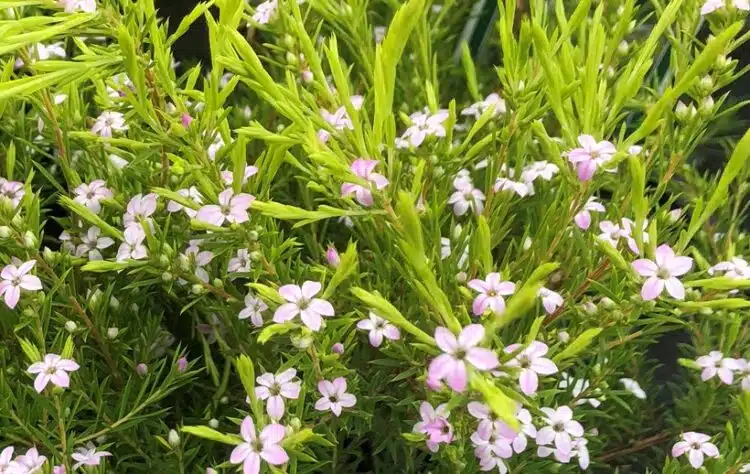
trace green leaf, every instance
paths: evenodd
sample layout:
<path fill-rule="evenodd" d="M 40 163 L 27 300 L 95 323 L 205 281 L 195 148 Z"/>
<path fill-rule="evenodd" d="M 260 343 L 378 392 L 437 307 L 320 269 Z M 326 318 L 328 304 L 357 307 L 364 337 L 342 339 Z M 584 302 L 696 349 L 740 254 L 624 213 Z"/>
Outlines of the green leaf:
<path fill-rule="evenodd" d="M 240 445 L 243 441 L 240 436 L 231 434 L 225 434 L 205 426 L 183 426 L 180 431 L 198 437 L 230 445 Z"/>
<path fill-rule="evenodd" d="M 264 344 L 274 336 L 283 334 L 287 333 L 298 326 L 294 323 L 290 322 L 286 322 L 284 323 L 279 323 L 270 325 L 265 327 L 258 335 L 257 340 L 260 344 Z"/>
<path fill-rule="evenodd" d="M 422 342 L 432 346 L 436 345 L 435 340 L 430 336 L 407 320 L 393 305 L 379 295 L 367 291 L 361 288 L 355 287 L 350 290 L 354 295 L 357 298 L 379 315 L 391 323 L 403 329 L 415 337 Z"/>
<path fill-rule="evenodd" d="M 750 307 L 750 301 L 739 298 L 727 298 L 715 300 L 694 302 L 690 301 L 682 301 L 676 300 L 674 303 L 684 308 L 693 309 L 709 308 L 714 309 L 738 309 Z"/>
<path fill-rule="evenodd" d="M 474 240 L 472 248 L 476 253 L 476 257 L 480 262 L 485 273 L 491 273 L 493 269 L 492 247 L 491 242 L 491 235 L 489 225 L 484 215 L 480 215 L 477 220 L 477 228 L 473 236 L 473 240 Z"/>
<path fill-rule="evenodd" d="M 98 215 L 95 214 L 86 207 L 76 202 L 67 196 L 61 196 L 59 200 L 60 204 L 67 208 L 88 223 L 99 228 L 104 234 L 121 241 L 125 240 L 124 239 L 122 232 L 101 219 Z"/>
<path fill-rule="evenodd" d="M 716 277 L 708 279 L 703 279 L 684 282 L 684 285 L 688 287 L 693 287 L 709 289 L 724 290 L 728 290 L 742 288 L 750 288 L 750 279 L 737 279 L 726 277 Z"/>
<path fill-rule="evenodd" d="M 603 330 L 603 328 L 590 328 L 581 333 L 577 338 L 567 345 L 565 349 L 553 357 L 552 360 L 556 362 L 562 361 L 576 356 L 585 350 Z"/>
<path fill-rule="evenodd" d="M 36 346 L 26 339 L 19 337 L 18 340 L 22 350 L 26 356 L 32 363 L 42 361 L 43 357 L 39 350 Z"/>

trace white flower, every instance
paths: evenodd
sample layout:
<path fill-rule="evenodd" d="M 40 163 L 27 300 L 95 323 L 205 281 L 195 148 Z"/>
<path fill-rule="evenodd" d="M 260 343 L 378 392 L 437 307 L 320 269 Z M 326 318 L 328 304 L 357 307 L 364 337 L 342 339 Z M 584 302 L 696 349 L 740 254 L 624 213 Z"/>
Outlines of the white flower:
<path fill-rule="evenodd" d="M 546 416 L 543 420 L 548 425 L 537 431 L 536 442 L 540 445 L 548 445 L 554 442 L 555 447 L 561 451 L 569 453 L 573 446 L 571 436 L 577 438 L 583 436 L 584 432 L 583 428 L 580 423 L 572 419 L 573 413 L 569 406 L 562 406 L 556 409 L 545 407 L 540 409 Z"/>
<path fill-rule="evenodd" d="M 406 141 L 415 147 L 419 147 L 428 136 L 445 137 L 446 131 L 443 122 L 450 116 L 447 110 L 441 110 L 436 113 L 432 114 L 421 112 L 416 112 L 410 116 L 412 124 L 406 130 L 400 138 Z"/>
<path fill-rule="evenodd" d="M 149 223 L 149 225 L 153 231 L 153 224 L 151 223 L 150 216 L 156 211 L 158 195 L 151 193 L 146 195 L 138 194 L 132 197 L 127 206 L 126 212 L 123 216 L 123 224 L 126 229 L 133 226 L 140 227 L 140 220 L 142 219 Z"/>
<path fill-rule="evenodd" d="M 285 404 L 284 399 L 297 399 L 300 393 L 301 385 L 299 381 L 293 381 L 296 375 L 296 369 L 290 368 L 277 375 L 270 373 L 266 373 L 256 378 L 256 382 L 260 385 L 255 387 L 255 393 L 257 398 L 261 400 L 266 400 L 266 409 L 269 416 L 272 420 L 280 420 L 285 411 Z"/>
<path fill-rule="evenodd" d="M 101 211 L 101 206 L 100 201 L 104 199 L 113 198 L 113 192 L 108 188 L 107 188 L 104 180 L 95 180 L 89 183 L 83 183 L 76 187 L 73 191 L 75 194 L 74 201 L 85 206 L 94 213 L 97 214 Z"/>
<path fill-rule="evenodd" d="M 145 233 L 140 226 L 132 226 L 125 229 L 124 234 L 124 241 L 118 249 L 116 260 L 119 261 L 123 261 L 131 259 L 136 260 L 144 258 L 147 256 L 147 250 L 143 243 L 145 239 Z"/>
<path fill-rule="evenodd" d="M 78 11 L 89 13 L 95 12 L 97 7 L 96 6 L 96 0 L 58 0 L 58 4 L 63 7 L 65 12 L 72 13 Z"/>
<path fill-rule="evenodd" d="M 195 275 L 201 280 L 206 283 L 209 281 L 209 275 L 205 267 L 210 263 L 214 256 L 212 252 L 208 251 L 201 251 L 197 244 L 193 246 L 193 240 L 190 245 L 186 250 L 184 254 L 195 266 Z"/>
<path fill-rule="evenodd" d="M 553 176 L 559 172 L 558 166 L 552 163 L 545 161 L 537 161 L 525 167 L 522 172 L 521 176 L 521 180 L 525 182 L 532 182 L 540 177 L 546 181 L 550 181 L 553 177 Z"/>
<path fill-rule="evenodd" d="M 726 5 L 725 0 L 706 0 L 704 4 L 701 9 L 701 15 L 706 15 L 711 13 L 717 10 L 725 8 Z M 750 11 L 750 2 L 747 0 L 733 0 L 731 2 L 736 9 L 746 11 Z"/>
<path fill-rule="evenodd" d="M 347 382 L 343 377 L 339 377 L 332 381 L 322 380 L 318 383 L 318 389 L 322 396 L 315 404 L 315 410 L 324 411 L 330 410 L 336 417 L 340 416 L 343 408 L 353 407 L 356 403 L 356 397 L 352 394 L 346 392 L 347 388 Z"/>
<path fill-rule="evenodd" d="M 739 257 L 735 257 L 727 261 L 719 262 L 719 263 L 709 268 L 708 273 L 713 276 L 717 272 L 725 272 L 724 276 L 733 279 L 750 279 L 750 266 L 747 261 Z"/>
<path fill-rule="evenodd" d="M 97 118 L 91 130 L 94 133 L 100 136 L 110 138 L 113 136 L 113 132 L 124 131 L 128 129 L 128 125 L 126 124 L 124 115 L 122 113 L 113 111 L 105 111 Z"/>
<path fill-rule="evenodd" d="M 261 327 L 263 323 L 262 313 L 269 308 L 261 299 L 256 297 L 253 294 L 249 293 L 245 296 L 244 303 L 245 301 L 245 308 L 241 310 L 238 316 L 240 320 L 250 318 L 255 327 Z"/>
<path fill-rule="evenodd" d="M 554 313 L 559 307 L 563 305 L 564 301 L 562 297 L 559 293 L 555 292 L 544 287 L 539 289 L 537 294 L 542 300 L 542 304 L 548 314 Z"/>
<path fill-rule="evenodd" d="M 686 432 L 682 434 L 682 441 L 677 442 L 672 449 L 672 456 L 676 458 L 681 456 L 687 453 L 689 461 L 692 467 L 696 469 L 700 468 L 703 464 L 704 460 L 704 455 L 710 457 L 719 457 L 720 454 L 715 444 L 709 442 L 711 437 L 703 433 L 691 432 Z"/>
<path fill-rule="evenodd" d="M 267 24 L 275 18 L 278 6 L 278 0 L 266 0 L 257 6 L 255 11 L 252 16 L 252 19 L 256 22 L 263 25 Z"/>
<path fill-rule="evenodd" d="M 622 378 L 618 380 L 623 384 L 623 385 L 626 390 L 634 395 L 637 399 L 646 399 L 646 394 L 637 381 L 629 378 Z"/>
<path fill-rule="evenodd" d="M 462 216 L 470 209 L 477 215 L 483 213 L 485 196 L 479 189 L 473 187 L 473 184 L 469 181 L 454 182 L 455 191 L 448 200 L 448 204 L 452 205 L 454 214 L 458 216 Z"/>
<path fill-rule="evenodd" d="M 70 380 L 68 373 L 79 369 L 80 367 L 75 361 L 68 359 L 64 359 L 56 354 L 46 354 L 43 361 L 33 363 L 27 370 L 28 373 L 37 374 L 34 384 L 36 391 L 40 393 L 43 391 L 50 381 L 56 386 L 62 388 L 69 388 Z"/>
<path fill-rule="evenodd" d="M 379 347 L 382 343 L 384 338 L 391 340 L 396 340 L 400 339 L 400 332 L 398 328 L 373 312 L 369 312 L 369 319 L 365 319 L 358 322 L 357 327 L 360 329 L 369 331 L 369 338 L 370 344 L 374 347 Z"/>
<path fill-rule="evenodd" d="M 703 368 L 701 375 L 701 379 L 705 381 L 710 379 L 717 375 L 721 381 L 728 385 L 733 383 L 734 377 L 734 371 L 739 370 L 742 368 L 736 359 L 729 358 L 725 358 L 721 352 L 717 351 L 711 351 L 708 355 L 702 356 L 696 360 L 697 364 Z"/>
<path fill-rule="evenodd" d="M 451 254 L 450 240 L 449 238 L 441 237 L 441 260 L 444 260 L 450 256 Z"/>
<path fill-rule="evenodd" d="M 246 273 L 250 271 L 251 267 L 251 262 L 248 249 L 238 249 L 235 257 L 231 258 L 228 264 L 227 272 L 232 273 Z"/>
<path fill-rule="evenodd" d="M 496 93 L 491 93 L 483 100 L 475 103 L 461 111 L 461 115 L 472 116 L 476 119 L 479 119 L 482 114 L 489 108 L 492 106 L 494 107 L 492 114 L 494 118 L 505 113 L 506 113 L 506 105 L 504 100 Z"/>
<path fill-rule="evenodd" d="M 79 257 L 86 255 L 88 255 L 89 260 L 102 260 L 102 256 L 99 250 L 105 249 L 113 245 L 114 245 L 114 240 L 108 237 L 100 237 L 101 231 L 98 227 L 91 226 L 85 234 L 81 235 L 81 244 L 78 245 L 75 251 L 75 255 Z"/>
<path fill-rule="evenodd" d="M 80 466 L 99 466 L 101 462 L 101 458 L 104 457 L 111 456 L 111 453 L 104 451 L 97 451 L 95 445 L 90 442 L 84 447 L 79 447 L 71 456 L 77 463 L 73 465 L 73 470 L 77 470 Z"/>

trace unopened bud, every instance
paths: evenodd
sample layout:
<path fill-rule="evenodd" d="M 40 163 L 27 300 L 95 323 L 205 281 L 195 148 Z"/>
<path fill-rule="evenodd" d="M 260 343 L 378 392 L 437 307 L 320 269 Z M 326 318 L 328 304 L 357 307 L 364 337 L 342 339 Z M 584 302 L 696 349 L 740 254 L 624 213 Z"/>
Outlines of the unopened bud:
<path fill-rule="evenodd" d="M 306 335 L 292 335 L 290 339 L 292 343 L 296 348 L 304 350 L 308 348 L 312 344 L 313 340 L 312 336 Z"/>
<path fill-rule="evenodd" d="M 219 401 L 220 401 L 220 403 L 225 405 L 228 404 L 229 400 L 227 396 L 222 396 Z"/>
<path fill-rule="evenodd" d="M 110 339 L 116 339 L 119 334 L 119 329 L 116 327 L 111 327 L 107 329 L 107 337 Z"/>
<path fill-rule="evenodd" d="M 467 281 L 468 277 L 466 273 L 462 271 L 456 274 L 456 281 L 459 283 L 464 283 Z"/>
<path fill-rule="evenodd" d="M 714 81 L 711 76 L 705 75 L 699 82 L 699 90 L 703 95 L 707 95 L 713 92 L 714 86 Z"/>
<path fill-rule="evenodd" d="M 248 236 L 251 241 L 256 241 L 259 239 L 259 235 L 258 231 L 253 230 L 248 233 Z"/>
<path fill-rule="evenodd" d="M 584 312 L 590 315 L 594 315 L 596 314 L 598 310 L 595 304 L 590 301 L 588 301 L 582 304 L 582 308 Z"/>
<path fill-rule="evenodd" d="M 261 260 L 262 259 L 262 255 L 261 252 L 257 251 L 252 251 L 249 255 L 250 259 L 255 262 L 257 262 Z"/>
<path fill-rule="evenodd" d="M 285 34 L 283 37 L 283 43 L 287 48 L 291 49 L 295 46 L 296 42 L 295 38 L 289 34 Z"/>
<path fill-rule="evenodd" d="M 188 364 L 186 357 L 181 357 L 177 360 L 176 365 L 178 372 L 183 373 L 187 370 Z"/>
<path fill-rule="evenodd" d="M 605 296 L 601 298 L 600 303 L 603 307 L 607 309 L 611 309 L 615 307 L 616 306 L 615 302 L 611 299 Z"/>
<path fill-rule="evenodd" d="M 74 321 L 68 320 L 65 324 L 65 329 L 70 333 L 72 333 L 76 331 L 77 329 L 77 325 Z"/>
<path fill-rule="evenodd" d="M 222 288 L 224 287 L 224 283 L 222 279 L 218 278 L 214 278 L 212 282 L 213 286 L 214 286 L 217 288 Z"/>
<path fill-rule="evenodd" d="M 49 263 L 54 263 L 56 256 L 55 252 L 52 251 L 49 247 L 45 247 L 43 250 L 42 254 L 44 259 Z"/>
<path fill-rule="evenodd" d="M 675 115 L 678 121 L 684 122 L 692 118 L 694 114 L 690 108 L 686 104 L 679 100 L 675 108 Z"/>
<path fill-rule="evenodd" d="M 293 428 L 295 430 L 299 430 L 301 427 L 301 420 L 297 417 L 292 417 L 290 421 L 289 422 L 289 426 Z"/>
<path fill-rule="evenodd" d="M 219 427 L 219 422 L 217 419 L 213 418 L 209 420 L 208 424 L 211 428 L 215 429 Z"/>
<path fill-rule="evenodd" d="M 456 225 L 453 229 L 452 236 L 453 240 L 457 240 L 461 235 L 463 231 L 461 224 L 456 224 Z"/>
<path fill-rule="evenodd" d="M 172 429 L 171 428 L 168 434 L 168 441 L 170 445 L 174 448 L 178 447 L 180 444 L 180 437 L 176 430 Z"/>
<path fill-rule="evenodd" d="M 618 46 L 617 51 L 620 55 L 624 56 L 628 54 L 630 48 L 628 42 L 624 40 L 620 42 Z"/>
<path fill-rule="evenodd" d="M 291 65 L 296 65 L 299 61 L 299 59 L 297 55 L 291 52 L 287 52 L 285 56 L 286 62 Z"/>
<path fill-rule="evenodd" d="M 332 349 L 331 347 L 332 352 L 340 355 L 344 353 L 344 346 L 342 343 L 338 342 L 338 343 L 333 344 Z"/>
<path fill-rule="evenodd" d="M 194 284 L 193 286 L 192 284 L 191 290 L 194 294 L 199 295 L 203 293 L 204 291 L 204 289 L 202 285 L 198 284 Z"/>
<path fill-rule="evenodd" d="M 713 111 L 715 104 L 713 98 L 710 96 L 706 96 L 702 101 L 700 105 L 699 111 L 702 116 L 706 117 L 711 115 Z"/>
<path fill-rule="evenodd" d="M 163 268 L 165 268 L 169 267 L 170 262 L 169 258 L 165 255 L 160 255 L 159 258 L 159 266 Z"/>
<path fill-rule="evenodd" d="M 162 281 L 168 282 L 172 280 L 173 279 L 173 275 L 169 272 L 166 271 L 161 274 Z"/>
<path fill-rule="evenodd" d="M 725 72 L 732 67 L 732 62 L 731 58 L 730 58 L 725 55 L 719 55 L 716 59 L 715 63 L 715 67 L 721 72 Z"/>
<path fill-rule="evenodd" d="M 114 309 L 118 309 L 119 307 L 119 301 L 116 297 L 112 296 L 110 299 L 109 304 L 110 308 Z"/>
<path fill-rule="evenodd" d="M 24 235 L 24 244 L 26 248 L 32 249 L 37 247 L 38 241 L 36 237 L 31 231 L 27 231 Z"/>
<path fill-rule="evenodd" d="M 135 370 L 138 375 L 143 376 L 147 375 L 148 373 L 148 367 L 145 363 L 140 363 L 136 366 Z"/>
<path fill-rule="evenodd" d="M 558 340 L 563 343 L 568 343 L 570 339 L 570 334 L 566 331 L 560 331 L 557 336 Z"/>
<path fill-rule="evenodd" d="M 326 258 L 329 265 L 330 266 L 335 269 L 340 265 L 340 257 L 338 252 L 335 247 L 329 246 L 326 252 Z"/>
<path fill-rule="evenodd" d="M 526 251 L 530 249 L 532 245 L 533 242 L 531 238 L 527 236 L 524 240 L 522 247 L 524 251 Z"/>
<path fill-rule="evenodd" d="M 0 238 L 5 239 L 7 239 L 10 235 L 11 231 L 9 227 L 7 226 L 0 226 Z"/>
<path fill-rule="evenodd" d="M 682 214 L 682 209 L 678 208 L 673 210 L 671 210 L 668 214 L 669 220 L 672 224 L 673 223 L 680 219 L 680 218 Z"/>

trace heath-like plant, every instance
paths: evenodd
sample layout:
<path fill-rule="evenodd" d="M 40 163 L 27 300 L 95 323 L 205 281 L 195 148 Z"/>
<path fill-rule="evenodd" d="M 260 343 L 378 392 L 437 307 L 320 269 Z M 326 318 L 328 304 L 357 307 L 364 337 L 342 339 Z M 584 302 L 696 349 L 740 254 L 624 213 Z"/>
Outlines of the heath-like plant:
<path fill-rule="evenodd" d="M 481 46 L 467 44 L 487 2 L 280 0 L 210 0 L 167 25 L 151 0 L 0 0 L 0 448 L 0 473 L 293 473 L 622 472 L 750 473 L 750 353 L 748 236 L 743 232 L 750 175 L 750 133 L 736 133 L 742 103 L 732 99 L 731 86 L 745 72 L 730 55 L 750 38 L 744 27 L 747 0 L 500 1 Z M 172 48 L 199 20 L 207 26 L 208 61 L 175 60 Z M 722 172 L 709 174 L 696 167 L 710 145 L 724 161 Z"/>

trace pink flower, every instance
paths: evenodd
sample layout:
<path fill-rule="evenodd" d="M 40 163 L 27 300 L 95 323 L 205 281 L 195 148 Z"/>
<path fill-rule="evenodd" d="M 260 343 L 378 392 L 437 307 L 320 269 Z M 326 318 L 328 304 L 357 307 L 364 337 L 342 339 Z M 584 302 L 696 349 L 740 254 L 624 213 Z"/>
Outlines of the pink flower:
<path fill-rule="evenodd" d="M 543 420 L 548 425 L 537 431 L 536 442 L 540 445 L 548 445 L 554 442 L 555 447 L 562 452 L 570 453 L 572 446 L 572 436 L 577 438 L 583 436 L 584 432 L 583 428 L 580 423 L 572 419 L 573 413 L 571 409 L 567 406 L 562 406 L 556 409 L 545 407 L 540 409 L 546 416 Z"/>
<path fill-rule="evenodd" d="M 607 242 L 616 247 L 620 238 L 624 238 L 631 251 L 636 254 L 640 254 L 635 238 L 632 235 L 635 228 L 635 223 L 631 220 L 627 218 L 621 218 L 621 227 L 610 221 L 602 221 L 599 226 L 602 233 L 597 237 Z M 642 231 L 642 243 L 649 243 L 649 235 L 646 231 L 648 225 L 648 221 L 644 220 Z"/>
<path fill-rule="evenodd" d="M 283 416 L 285 409 L 285 404 L 284 399 L 297 399 L 300 393 L 301 385 L 299 381 L 293 381 L 296 375 L 296 369 L 290 368 L 277 375 L 270 373 L 266 373 L 256 378 L 256 382 L 260 385 L 255 388 L 256 397 L 261 400 L 266 400 L 266 409 L 269 416 L 272 420 L 279 420 Z"/>
<path fill-rule="evenodd" d="M 36 448 L 32 447 L 23 455 L 16 457 L 16 459 L 9 464 L 7 472 L 9 474 L 35 474 L 39 472 L 44 464 L 48 461 L 45 456 L 39 454 Z"/>
<path fill-rule="evenodd" d="M 376 160 L 357 159 L 351 164 L 351 170 L 354 175 L 368 181 L 372 182 L 375 186 L 377 190 L 381 190 L 388 185 L 388 180 L 382 175 L 373 172 L 374 168 L 380 163 Z M 368 207 L 374 203 L 372 193 L 370 187 L 366 187 L 362 185 L 353 183 L 344 183 L 341 187 L 341 195 L 344 197 L 354 194 L 357 201 L 362 205 Z"/>
<path fill-rule="evenodd" d="M 65 12 L 72 13 L 78 11 L 89 13 L 96 11 L 96 0 L 58 0 L 59 6 L 63 7 Z M 64 467 L 60 474 L 64 474 Z M 58 474 L 57 472 L 53 474 Z"/>
<path fill-rule="evenodd" d="M 183 356 L 178 359 L 176 363 L 176 366 L 179 373 L 183 373 L 187 370 L 189 363 L 186 357 Z"/>
<path fill-rule="evenodd" d="M 227 272 L 232 273 L 246 273 L 250 271 L 251 267 L 251 263 L 248 249 L 238 249 L 235 257 L 231 258 L 228 263 Z"/>
<path fill-rule="evenodd" d="M 673 250 L 667 244 L 662 244 L 655 251 L 655 262 L 648 259 L 639 259 L 631 263 L 637 274 L 647 277 L 640 294 L 644 300 L 652 300 L 658 297 L 666 287 L 667 292 L 674 298 L 682 300 L 685 296 L 684 285 L 675 277 L 683 275 L 689 271 L 694 263 L 691 257 L 676 256 Z"/>
<path fill-rule="evenodd" d="M 262 313 L 269 308 L 260 298 L 255 297 L 252 293 L 248 293 L 245 297 L 244 301 L 245 303 L 245 308 L 239 312 L 238 318 L 241 320 L 249 318 L 255 327 L 259 327 L 263 326 L 263 320 Z"/>
<path fill-rule="evenodd" d="M 8 181 L 3 178 L 0 178 L 0 198 L 7 198 L 11 203 L 13 208 L 15 208 L 19 205 L 21 200 L 25 196 L 25 191 L 23 183 L 14 181 Z"/>
<path fill-rule="evenodd" d="M 324 120 L 336 130 L 341 131 L 345 129 L 354 130 L 353 124 L 348 114 L 345 106 L 340 106 L 333 114 L 322 108 L 320 112 Z"/>
<path fill-rule="evenodd" d="M 127 206 L 126 211 L 123 217 L 123 224 L 125 228 L 140 224 L 141 219 L 145 220 L 150 223 L 150 216 L 156 211 L 158 196 L 154 192 L 146 195 L 138 194 L 132 197 Z"/>
<path fill-rule="evenodd" d="M 141 259 L 146 257 L 148 253 L 146 248 L 143 244 L 145 237 L 145 233 L 140 226 L 132 226 L 125 229 L 124 234 L 124 241 L 118 249 L 116 258 L 117 262 L 131 259 L 136 260 Z"/>
<path fill-rule="evenodd" d="M 191 117 L 189 113 L 183 112 L 181 115 L 181 122 L 184 128 L 188 128 L 193 121 L 193 117 Z"/>
<path fill-rule="evenodd" d="M 516 435 L 512 442 L 512 447 L 516 453 L 522 453 L 526 448 L 528 443 L 527 436 L 535 440 L 537 433 L 536 427 L 532 424 L 532 417 L 529 411 L 519 406 L 519 410 L 516 414 L 516 418 L 520 422 L 521 430 Z"/>
<path fill-rule="evenodd" d="M 268 424 L 257 436 L 255 426 L 251 417 L 246 416 L 242 422 L 240 431 L 244 442 L 235 447 L 230 456 L 230 463 L 235 464 L 243 464 L 243 474 L 256 474 L 260 473 L 261 459 L 272 465 L 282 465 L 289 460 L 288 454 L 279 444 L 285 436 L 285 427 L 279 424 Z"/>
<path fill-rule="evenodd" d="M 227 188 L 218 195 L 219 205 L 207 205 L 200 208 L 197 215 L 197 220 L 216 226 L 221 226 L 225 220 L 231 223 L 242 223 L 249 220 L 247 210 L 255 199 L 252 195 L 242 193 L 235 195 L 232 188 Z"/>
<path fill-rule="evenodd" d="M 713 276 L 717 272 L 725 272 L 724 276 L 733 279 L 750 279 L 750 265 L 742 258 L 735 257 L 727 261 L 719 262 L 719 263 L 709 268 L 708 273 Z"/>
<path fill-rule="evenodd" d="M 10 309 L 14 309 L 20 298 L 21 290 L 30 291 L 37 291 L 42 289 L 42 284 L 39 278 L 29 273 L 37 261 L 31 260 L 18 265 L 12 264 L 6 265 L 0 272 L 0 296 L 4 296 L 5 303 Z"/>
<path fill-rule="evenodd" d="M 418 112 L 414 113 L 410 116 L 412 124 L 402 135 L 401 140 L 407 140 L 413 147 L 419 147 L 428 136 L 445 137 L 446 133 L 445 127 L 443 123 L 449 116 L 448 111 L 441 110 L 434 114 Z"/>
<path fill-rule="evenodd" d="M 705 434 L 694 432 L 686 432 L 681 435 L 682 441 L 677 442 L 672 449 L 672 456 L 676 458 L 681 456 L 687 453 L 689 461 L 692 467 L 696 469 L 700 468 L 703 464 L 704 460 L 704 455 L 710 457 L 717 457 L 720 455 L 718 449 L 714 444 L 709 442 L 711 437 Z"/>
<path fill-rule="evenodd" d="M 725 358 L 721 352 L 717 351 L 712 351 L 707 355 L 701 356 L 695 362 L 703 368 L 701 375 L 701 380 L 706 381 L 717 375 L 721 381 L 728 385 L 733 383 L 734 377 L 734 371 L 741 370 L 743 366 L 735 359 L 729 358 Z"/>
<path fill-rule="evenodd" d="M 32 374 L 38 374 L 33 385 L 39 394 L 43 391 L 50 381 L 56 386 L 62 388 L 68 388 L 70 381 L 68 373 L 79 369 L 80 367 L 75 361 L 68 359 L 62 359 L 59 355 L 53 354 L 46 354 L 43 362 L 34 362 L 26 371 Z"/>
<path fill-rule="evenodd" d="M 528 183 L 532 182 L 540 177 L 546 181 L 550 181 L 559 171 L 559 168 L 555 164 L 544 161 L 536 161 L 525 167 L 524 168 L 521 175 L 521 180 Z"/>
<path fill-rule="evenodd" d="M 195 275 L 202 281 L 207 283 L 209 280 L 209 276 L 208 271 L 204 268 L 212 261 L 214 254 L 209 251 L 201 251 L 197 243 L 193 245 L 195 241 L 191 241 L 190 246 L 186 249 L 184 254 L 190 263 L 194 265 L 195 269 Z"/>
<path fill-rule="evenodd" d="M 373 312 L 369 312 L 369 319 L 365 319 L 358 322 L 357 327 L 360 329 L 369 331 L 369 338 L 370 344 L 374 347 L 379 347 L 382 343 L 384 338 L 391 340 L 396 340 L 400 339 L 400 332 L 398 328 Z"/>
<path fill-rule="evenodd" d="M 7 474 L 7 469 L 10 465 L 13 458 L 13 453 L 15 448 L 13 446 L 9 446 L 5 448 L 0 453 L 0 473 Z"/>
<path fill-rule="evenodd" d="M 470 209 L 477 215 L 483 213 L 485 196 L 482 191 L 474 187 L 470 179 L 467 181 L 460 181 L 454 184 L 455 192 L 448 198 L 448 204 L 453 205 L 453 211 L 456 216 L 462 216 Z"/>
<path fill-rule="evenodd" d="M 66 469 L 64 465 L 57 465 L 52 468 L 52 474 L 66 474 Z M 2 466 L 0 463 L 0 468 L 2 468 Z"/>
<path fill-rule="evenodd" d="M 481 315 L 489 308 L 493 314 L 499 315 L 503 313 L 505 309 L 505 302 L 503 296 L 511 295 L 515 292 L 516 284 L 508 281 L 503 281 L 500 273 L 495 272 L 487 275 L 484 281 L 479 279 L 474 279 L 468 282 L 468 287 L 480 293 L 475 298 L 473 302 L 472 308 L 474 315 Z"/>
<path fill-rule="evenodd" d="M 505 113 L 506 111 L 506 105 L 504 100 L 496 93 L 490 93 L 484 100 L 476 102 L 461 111 L 461 115 L 467 116 L 471 116 L 478 120 L 485 111 L 491 107 L 493 107 L 492 117 L 496 117 Z"/>
<path fill-rule="evenodd" d="M 299 315 L 303 323 L 313 331 L 319 331 L 322 324 L 322 316 L 329 317 L 334 315 L 334 309 L 328 301 L 313 297 L 320 292 L 322 286 L 319 282 L 305 281 L 301 287 L 297 285 L 290 284 L 279 287 L 278 293 L 288 302 L 281 305 L 276 311 L 273 318 L 274 322 L 280 323 L 288 321 Z"/>
<path fill-rule="evenodd" d="M 91 129 L 92 132 L 100 136 L 110 138 L 113 136 L 113 132 L 128 130 L 128 125 L 126 124 L 124 115 L 121 113 L 113 111 L 105 111 L 97 118 Z"/>
<path fill-rule="evenodd" d="M 244 170 L 243 177 L 241 182 L 243 185 L 248 181 L 250 177 L 254 176 L 258 171 L 257 166 L 247 165 Z M 223 183 L 228 186 L 232 186 L 234 179 L 232 171 L 222 171 L 221 174 Z"/>
<path fill-rule="evenodd" d="M 591 225 L 591 212 L 605 212 L 605 207 L 592 195 L 584 205 L 581 211 L 574 216 L 574 221 L 579 228 L 586 231 Z"/>
<path fill-rule="evenodd" d="M 75 470 L 82 466 L 99 466 L 103 457 L 111 456 L 111 453 L 106 451 L 96 451 L 96 446 L 90 442 L 84 447 L 79 447 L 71 456 L 77 463 L 73 465 L 73 470 Z"/>
<path fill-rule="evenodd" d="M 550 375 L 556 373 L 558 369 L 554 362 L 547 358 L 543 357 L 548 351 L 547 345 L 536 340 L 524 348 L 512 359 L 504 365 L 519 369 L 519 382 L 522 392 L 527 395 L 532 395 L 536 393 L 539 381 L 537 375 Z M 513 344 L 506 347 L 504 351 L 509 354 L 516 352 L 522 347 L 520 344 Z"/>
<path fill-rule="evenodd" d="M 466 389 L 468 377 L 466 362 L 478 370 L 483 371 L 492 370 L 498 366 L 499 362 L 495 353 L 488 349 L 476 347 L 484 337 L 484 327 L 478 324 L 472 324 L 465 327 L 457 338 L 446 327 L 438 327 L 435 332 L 435 337 L 437 345 L 444 353 L 431 361 L 428 371 L 428 379 L 432 382 L 438 382 L 444 379 L 451 388 L 458 392 L 462 392 Z"/>
<path fill-rule="evenodd" d="M 564 304 L 564 300 L 560 294 L 544 287 L 539 289 L 537 294 L 542 300 L 542 304 L 548 314 L 554 313 L 558 308 Z"/>
<path fill-rule="evenodd" d="M 336 417 L 340 416 L 343 408 L 349 408 L 354 406 L 357 400 L 354 395 L 346 392 L 347 388 L 347 384 L 346 379 L 342 377 L 338 377 L 331 382 L 326 380 L 321 380 L 318 384 L 318 389 L 322 396 L 315 404 L 315 410 L 324 411 L 330 410 Z"/>
<path fill-rule="evenodd" d="M 490 408 L 486 405 L 479 402 L 473 401 L 468 403 L 467 408 L 470 414 L 476 419 L 480 420 L 477 431 L 487 431 L 499 434 L 501 436 L 509 440 L 513 440 L 516 436 L 516 432 L 505 423 L 497 418 Z"/>
<path fill-rule="evenodd" d="M 490 425 L 480 425 L 477 430 L 472 434 L 470 438 L 475 447 L 475 454 L 480 460 L 484 460 L 488 458 L 498 458 L 507 459 L 511 457 L 513 453 L 511 442 L 512 438 L 508 438 L 493 430 Z"/>
<path fill-rule="evenodd" d="M 78 245 L 75 250 L 75 255 L 81 257 L 85 255 L 88 255 L 89 260 L 103 260 L 102 254 L 98 251 L 108 248 L 114 244 L 114 240 L 108 237 L 100 237 L 101 231 L 98 227 L 92 226 L 87 230 L 86 234 L 81 235 L 81 244 Z"/>
<path fill-rule="evenodd" d="M 738 375 L 741 379 L 741 387 L 743 391 L 750 391 L 750 362 L 745 359 L 736 359 L 737 369 Z"/>
<path fill-rule="evenodd" d="M 113 198 L 113 192 L 108 188 L 107 188 L 104 180 L 95 180 L 87 184 L 83 183 L 76 187 L 73 191 L 75 194 L 74 201 L 85 206 L 94 213 L 97 214 L 101 211 L 101 206 L 100 201 L 104 199 Z"/>
<path fill-rule="evenodd" d="M 329 246 L 326 252 L 326 259 L 329 265 L 330 266 L 335 269 L 340 265 L 340 257 L 338 252 L 334 246 Z"/>
<path fill-rule="evenodd" d="M 571 150 L 567 154 L 568 160 L 576 166 L 579 179 L 582 181 L 587 181 L 591 179 L 596 169 L 609 161 L 617 151 L 615 147 L 610 141 L 605 141 L 597 142 L 592 135 L 580 135 L 577 140 L 582 147 Z"/>
<path fill-rule="evenodd" d="M 451 425 L 448 421 L 450 414 L 447 404 L 442 404 L 435 408 L 427 401 L 423 401 L 420 406 L 420 414 L 423 420 L 413 425 L 413 433 L 423 433 L 429 435 L 426 444 L 430 452 L 438 452 L 440 444 L 446 444 L 452 442 L 453 433 L 453 429 Z"/>

